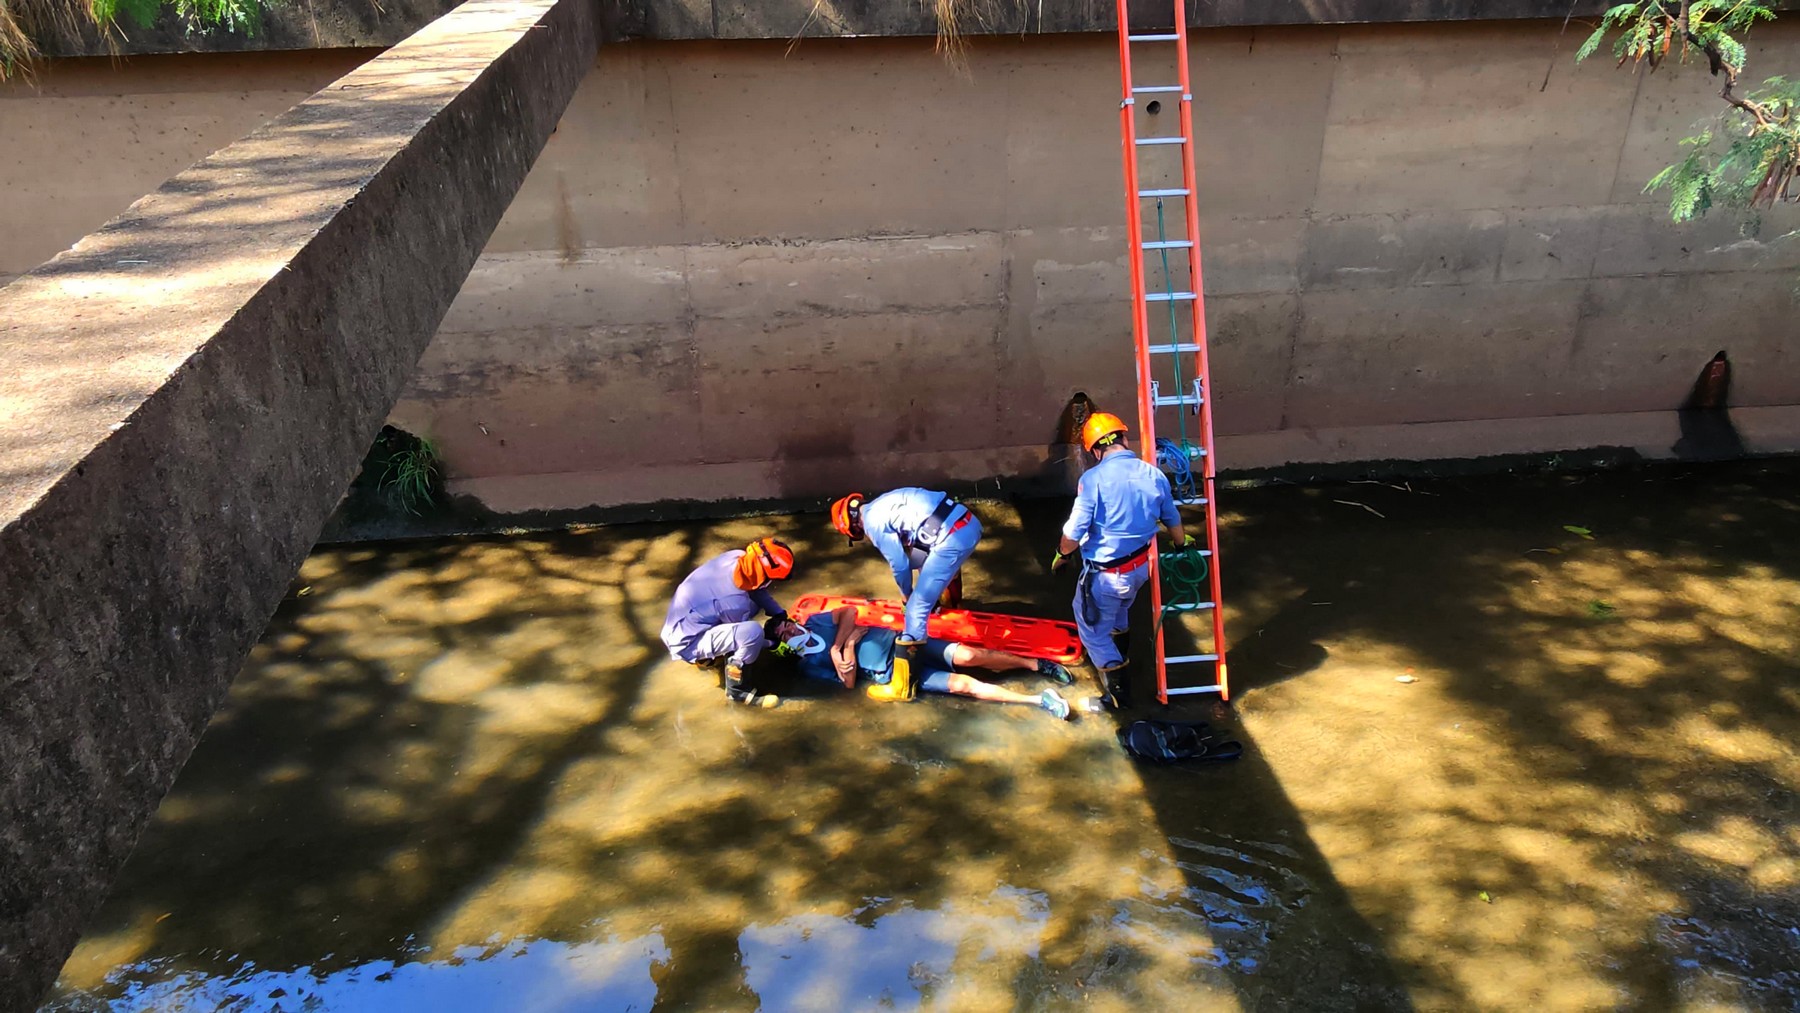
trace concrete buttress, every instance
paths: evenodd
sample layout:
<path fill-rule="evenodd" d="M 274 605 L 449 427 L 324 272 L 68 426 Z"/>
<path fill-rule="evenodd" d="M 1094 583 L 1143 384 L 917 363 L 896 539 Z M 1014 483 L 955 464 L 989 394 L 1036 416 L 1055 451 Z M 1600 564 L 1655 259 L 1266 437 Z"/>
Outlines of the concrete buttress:
<path fill-rule="evenodd" d="M 0 292 L 0 1010 L 29 1009 L 57 971 L 262 630 L 487 240 L 595 57 L 597 6 L 592 0 L 474 0 L 264 126 L 179 174 L 103 228 Z"/>

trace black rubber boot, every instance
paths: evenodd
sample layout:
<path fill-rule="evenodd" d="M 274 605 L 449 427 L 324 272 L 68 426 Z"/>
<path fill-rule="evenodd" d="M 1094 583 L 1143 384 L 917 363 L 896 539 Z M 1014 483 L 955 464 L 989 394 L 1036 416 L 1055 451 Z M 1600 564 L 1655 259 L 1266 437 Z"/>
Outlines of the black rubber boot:
<path fill-rule="evenodd" d="M 1131 707 L 1129 684 L 1129 660 L 1118 667 L 1101 673 L 1103 688 L 1103 700 L 1108 708 L 1117 711 L 1127 710 Z"/>

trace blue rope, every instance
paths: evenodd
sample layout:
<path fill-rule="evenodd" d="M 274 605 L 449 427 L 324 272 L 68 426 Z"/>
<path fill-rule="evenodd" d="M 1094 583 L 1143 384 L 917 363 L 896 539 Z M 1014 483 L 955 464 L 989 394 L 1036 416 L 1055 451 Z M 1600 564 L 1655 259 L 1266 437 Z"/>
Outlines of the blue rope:
<path fill-rule="evenodd" d="M 1185 442 L 1166 438 L 1158 438 L 1156 442 L 1156 466 L 1168 475 L 1174 492 L 1178 497 L 1189 498 L 1199 495 L 1190 457 Z"/>

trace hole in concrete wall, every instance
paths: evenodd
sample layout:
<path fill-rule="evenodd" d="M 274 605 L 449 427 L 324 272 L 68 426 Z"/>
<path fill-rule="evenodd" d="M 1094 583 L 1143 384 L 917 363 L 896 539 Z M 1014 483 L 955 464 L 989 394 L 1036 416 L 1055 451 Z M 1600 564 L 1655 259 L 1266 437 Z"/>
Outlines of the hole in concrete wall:
<path fill-rule="evenodd" d="M 1079 445 L 1081 429 L 1095 408 L 1089 396 L 1083 391 L 1076 391 L 1067 402 L 1059 420 L 1056 443 L 1072 445 Z"/>
<path fill-rule="evenodd" d="M 1160 100 L 1151 100 L 1146 107 L 1146 112 L 1151 115 L 1157 115 L 1161 110 Z"/>
<path fill-rule="evenodd" d="M 327 526 L 327 538 L 347 537 L 338 533 L 354 531 L 357 537 L 395 537 L 412 534 L 447 514 L 449 507 L 441 459 L 431 441 L 391 425 L 384 425 L 369 449 L 356 476 Z"/>

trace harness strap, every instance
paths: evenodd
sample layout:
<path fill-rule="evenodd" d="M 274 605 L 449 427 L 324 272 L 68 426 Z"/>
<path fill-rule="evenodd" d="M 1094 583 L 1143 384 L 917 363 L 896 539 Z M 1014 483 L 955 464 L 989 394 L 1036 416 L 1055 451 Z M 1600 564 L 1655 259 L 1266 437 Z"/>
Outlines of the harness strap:
<path fill-rule="evenodd" d="M 945 534 L 944 525 L 957 508 L 961 505 L 959 500 L 946 494 L 931 514 L 915 533 L 908 547 L 913 550 L 929 553 L 932 548 Z M 953 531 L 964 525 L 960 523 L 949 530 Z"/>

